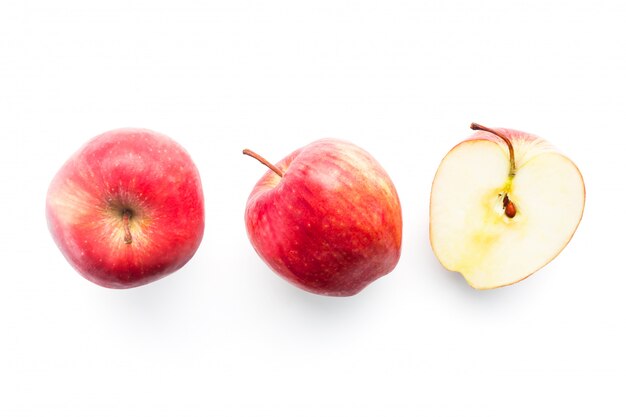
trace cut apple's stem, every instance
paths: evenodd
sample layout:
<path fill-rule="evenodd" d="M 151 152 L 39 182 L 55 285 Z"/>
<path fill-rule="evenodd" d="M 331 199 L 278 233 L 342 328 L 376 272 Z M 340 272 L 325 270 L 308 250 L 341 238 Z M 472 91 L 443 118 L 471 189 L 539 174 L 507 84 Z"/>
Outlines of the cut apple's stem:
<path fill-rule="evenodd" d="M 505 192 L 509 190 L 512 179 L 515 175 L 516 172 L 515 157 L 513 146 L 511 140 L 494 129 L 489 128 L 473 122 L 469 127 L 473 130 L 479 130 L 491 133 L 502 139 L 506 144 L 509 151 L 510 163 L 509 180 L 505 188 Z M 512 219 L 516 216 L 517 210 L 515 204 L 509 199 L 508 194 L 505 193 L 503 200 L 503 205 L 504 213 L 507 217 Z"/>
<path fill-rule="evenodd" d="M 132 242 L 132 236 L 130 230 L 130 220 L 132 216 L 132 212 L 127 209 L 123 211 L 122 216 L 123 223 L 125 236 L 124 235 L 124 240 L 126 244 L 131 244 Z"/>
<path fill-rule="evenodd" d="M 244 149 L 243 154 L 250 156 L 256 159 L 260 162 L 265 165 L 281 177 L 285 176 L 284 175 L 284 172 L 258 154 L 248 149 Z"/>
<path fill-rule="evenodd" d="M 515 162 L 515 158 L 513 146 L 509 138 L 506 137 L 495 130 L 481 125 L 476 123 L 472 123 L 470 127 L 473 130 L 480 130 L 488 132 L 493 134 L 504 140 L 508 147 L 510 159 L 510 176 L 514 176 L 516 169 Z"/>

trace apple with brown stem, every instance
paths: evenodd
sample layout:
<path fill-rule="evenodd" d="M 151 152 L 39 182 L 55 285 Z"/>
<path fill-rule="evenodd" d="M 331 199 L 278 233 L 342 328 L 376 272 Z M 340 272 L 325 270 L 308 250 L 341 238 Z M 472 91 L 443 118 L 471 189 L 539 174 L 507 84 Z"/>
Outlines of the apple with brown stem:
<path fill-rule="evenodd" d="M 430 207 L 430 240 L 434 253 L 445 268 L 460 272 L 471 286 L 478 289 L 489 289 L 513 284 L 527 277 L 554 259 L 570 241 L 582 217 L 585 200 L 585 188 L 582 176 L 574 163 L 556 150 L 546 141 L 534 135 L 510 129 L 492 129 L 473 123 L 470 128 L 477 131 L 473 136 L 454 147 L 443 159 L 433 180 Z"/>
<path fill-rule="evenodd" d="M 245 222 L 249 238 L 255 250 L 271 269 L 291 283 L 311 293 L 334 296 L 349 296 L 358 293 L 370 283 L 393 270 L 399 260 L 402 235 L 402 219 L 400 203 L 393 183 L 379 163 L 364 150 L 350 143 L 333 139 L 318 140 L 295 151 L 275 165 L 250 150 L 244 150 L 244 154 L 251 156 L 270 168 L 257 183 L 249 197 L 245 213 Z"/>
<path fill-rule="evenodd" d="M 178 270 L 194 255 L 202 239 L 204 228 L 204 201 L 199 173 L 187 152 L 179 145 L 167 136 L 144 129 L 120 129 L 104 133 L 91 140 L 70 158 L 55 176 L 49 188 L 46 203 L 47 220 L 52 236 L 69 263 L 84 277 L 101 286 L 112 288 L 128 288 L 146 284 Z"/>

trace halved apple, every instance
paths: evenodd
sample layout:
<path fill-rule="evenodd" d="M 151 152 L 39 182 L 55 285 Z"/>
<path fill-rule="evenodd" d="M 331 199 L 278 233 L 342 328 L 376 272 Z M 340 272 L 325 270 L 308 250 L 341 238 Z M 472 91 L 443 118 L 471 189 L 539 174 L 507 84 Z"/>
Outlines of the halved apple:
<path fill-rule="evenodd" d="M 473 123 L 470 128 L 479 132 L 454 147 L 443 159 L 433 180 L 430 205 L 430 240 L 434 253 L 445 268 L 460 272 L 471 286 L 477 289 L 490 289 L 513 284 L 527 277 L 554 259 L 570 241 L 582 217 L 585 200 L 585 187 L 581 173 L 572 161 L 554 149 L 548 142 L 534 135 L 508 129 L 492 129 Z"/>

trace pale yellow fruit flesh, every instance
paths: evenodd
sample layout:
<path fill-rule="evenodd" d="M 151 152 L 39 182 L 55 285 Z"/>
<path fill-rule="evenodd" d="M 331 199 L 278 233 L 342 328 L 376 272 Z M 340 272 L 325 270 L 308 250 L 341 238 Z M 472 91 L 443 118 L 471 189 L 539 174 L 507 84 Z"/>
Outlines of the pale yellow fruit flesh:
<path fill-rule="evenodd" d="M 509 154 L 506 147 L 488 140 L 474 140 L 461 143 L 444 158 L 435 177 L 431 197 L 431 243 L 436 256 L 447 269 L 460 272 L 471 286 L 478 289 L 488 289 L 512 284 L 528 276 L 549 262 L 566 246 L 576 229 L 583 212 L 585 193 L 582 177 L 574 164 L 564 156 L 546 147 L 539 152 L 531 152 L 517 161 L 517 169 L 514 176 L 510 176 Z M 515 205 L 518 213 L 510 219 L 504 214 L 503 199 L 506 194 Z"/>

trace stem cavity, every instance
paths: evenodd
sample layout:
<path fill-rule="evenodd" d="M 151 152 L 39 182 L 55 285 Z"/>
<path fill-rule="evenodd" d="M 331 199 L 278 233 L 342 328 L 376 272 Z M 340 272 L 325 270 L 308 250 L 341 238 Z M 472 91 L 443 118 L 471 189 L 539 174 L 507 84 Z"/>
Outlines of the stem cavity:
<path fill-rule="evenodd" d="M 284 176 L 284 172 L 258 154 L 248 149 L 244 149 L 242 154 L 250 156 L 254 158 L 269 168 L 279 176 L 282 178 Z"/>

